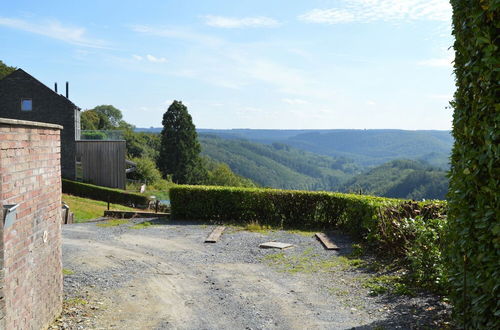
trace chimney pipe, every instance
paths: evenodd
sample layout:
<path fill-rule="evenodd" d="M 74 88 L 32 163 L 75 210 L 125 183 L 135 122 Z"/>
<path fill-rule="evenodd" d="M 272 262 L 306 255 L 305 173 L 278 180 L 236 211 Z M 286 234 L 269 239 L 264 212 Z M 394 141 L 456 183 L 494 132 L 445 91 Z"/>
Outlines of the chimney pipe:
<path fill-rule="evenodd" d="M 69 82 L 66 82 L 66 98 L 69 98 Z"/>
<path fill-rule="evenodd" d="M 57 83 L 58 82 L 55 82 L 54 86 L 54 90 L 56 94 L 58 92 Z"/>

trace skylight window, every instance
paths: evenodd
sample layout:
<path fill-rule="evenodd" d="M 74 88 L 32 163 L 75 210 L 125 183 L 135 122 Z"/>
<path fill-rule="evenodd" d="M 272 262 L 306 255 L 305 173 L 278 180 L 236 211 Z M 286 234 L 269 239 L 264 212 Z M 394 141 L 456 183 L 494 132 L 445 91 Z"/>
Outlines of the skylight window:
<path fill-rule="evenodd" d="M 32 99 L 22 99 L 21 102 L 21 110 L 24 111 L 32 111 Z"/>

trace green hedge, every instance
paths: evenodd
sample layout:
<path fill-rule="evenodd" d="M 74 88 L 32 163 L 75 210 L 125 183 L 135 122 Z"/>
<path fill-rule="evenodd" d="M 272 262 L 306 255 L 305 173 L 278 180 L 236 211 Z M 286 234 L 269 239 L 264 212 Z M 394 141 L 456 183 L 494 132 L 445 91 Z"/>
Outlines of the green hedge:
<path fill-rule="evenodd" d="M 170 189 L 170 196 L 172 212 L 172 217 L 176 219 L 199 220 L 207 220 L 225 222 L 247 223 L 256 221 L 263 225 L 268 225 L 286 228 L 332 228 L 340 226 L 357 235 L 365 235 L 375 228 L 376 219 L 380 208 L 399 204 L 400 200 L 377 197 L 325 192 L 293 191 L 270 189 L 203 186 L 175 186 Z"/>
<path fill-rule="evenodd" d="M 140 194 L 116 189 L 99 186 L 63 179 L 62 180 L 62 192 L 69 194 L 82 197 L 118 204 L 136 207 L 146 207 L 149 203 L 149 198 Z"/>
<path fill-rule="evenodd" d="M 500 58 L 499 54 L 500 40 L 500 0 L 486 0 L 476 1 L 452 0 L 453 14 L 453 27 L 455 58 L 454 64 L 457 89 L 454 96 L 453 134 L 455 141 L 451 158 L 450 187 L 448 196 L 449 206 L 450 248 L 449 258 L 450 282 L 452 286 L 451 297 L 457 322 L 459 327 L 474 329 L 500 329 L 500 189 L 500 107 L 499 103 L 500 87 Z"/>

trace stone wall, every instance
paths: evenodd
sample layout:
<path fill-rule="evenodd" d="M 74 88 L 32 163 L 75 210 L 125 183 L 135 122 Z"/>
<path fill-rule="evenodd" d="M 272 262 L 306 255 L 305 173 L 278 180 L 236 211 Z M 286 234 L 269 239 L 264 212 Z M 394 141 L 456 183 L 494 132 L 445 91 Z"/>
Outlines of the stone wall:
<path fill-rule="evenodd" d="M 0 290 L 0 329 L 45 329 L 61 311 L 62 305 L 61 223 L 60 131 L 62 127 L 57 125 L 6 119 L 0 118 L 0 204 L 18 204 L 16 215 L 11 223 L 1 221 L 0 250 L 1 259 Z"/>

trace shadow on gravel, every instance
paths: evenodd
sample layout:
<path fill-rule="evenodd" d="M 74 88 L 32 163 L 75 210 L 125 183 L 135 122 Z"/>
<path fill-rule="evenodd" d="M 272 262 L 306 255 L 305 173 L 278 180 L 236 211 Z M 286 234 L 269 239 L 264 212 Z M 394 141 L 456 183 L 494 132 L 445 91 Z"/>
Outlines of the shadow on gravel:
<path fill-rule="evenodd" d="M 386 318 L 382 320 L 378 320 L 372 323 L 358 327 L 352 328 L 357 330 L 380 329 L 451 329 L 449 321 L 449 308 L 442 304 L 437 303 L 431 300 L 427 303 L 416 305 L 415 303 L 407 302 L 401 303 L 391 310 L 391 314 Z"/>

